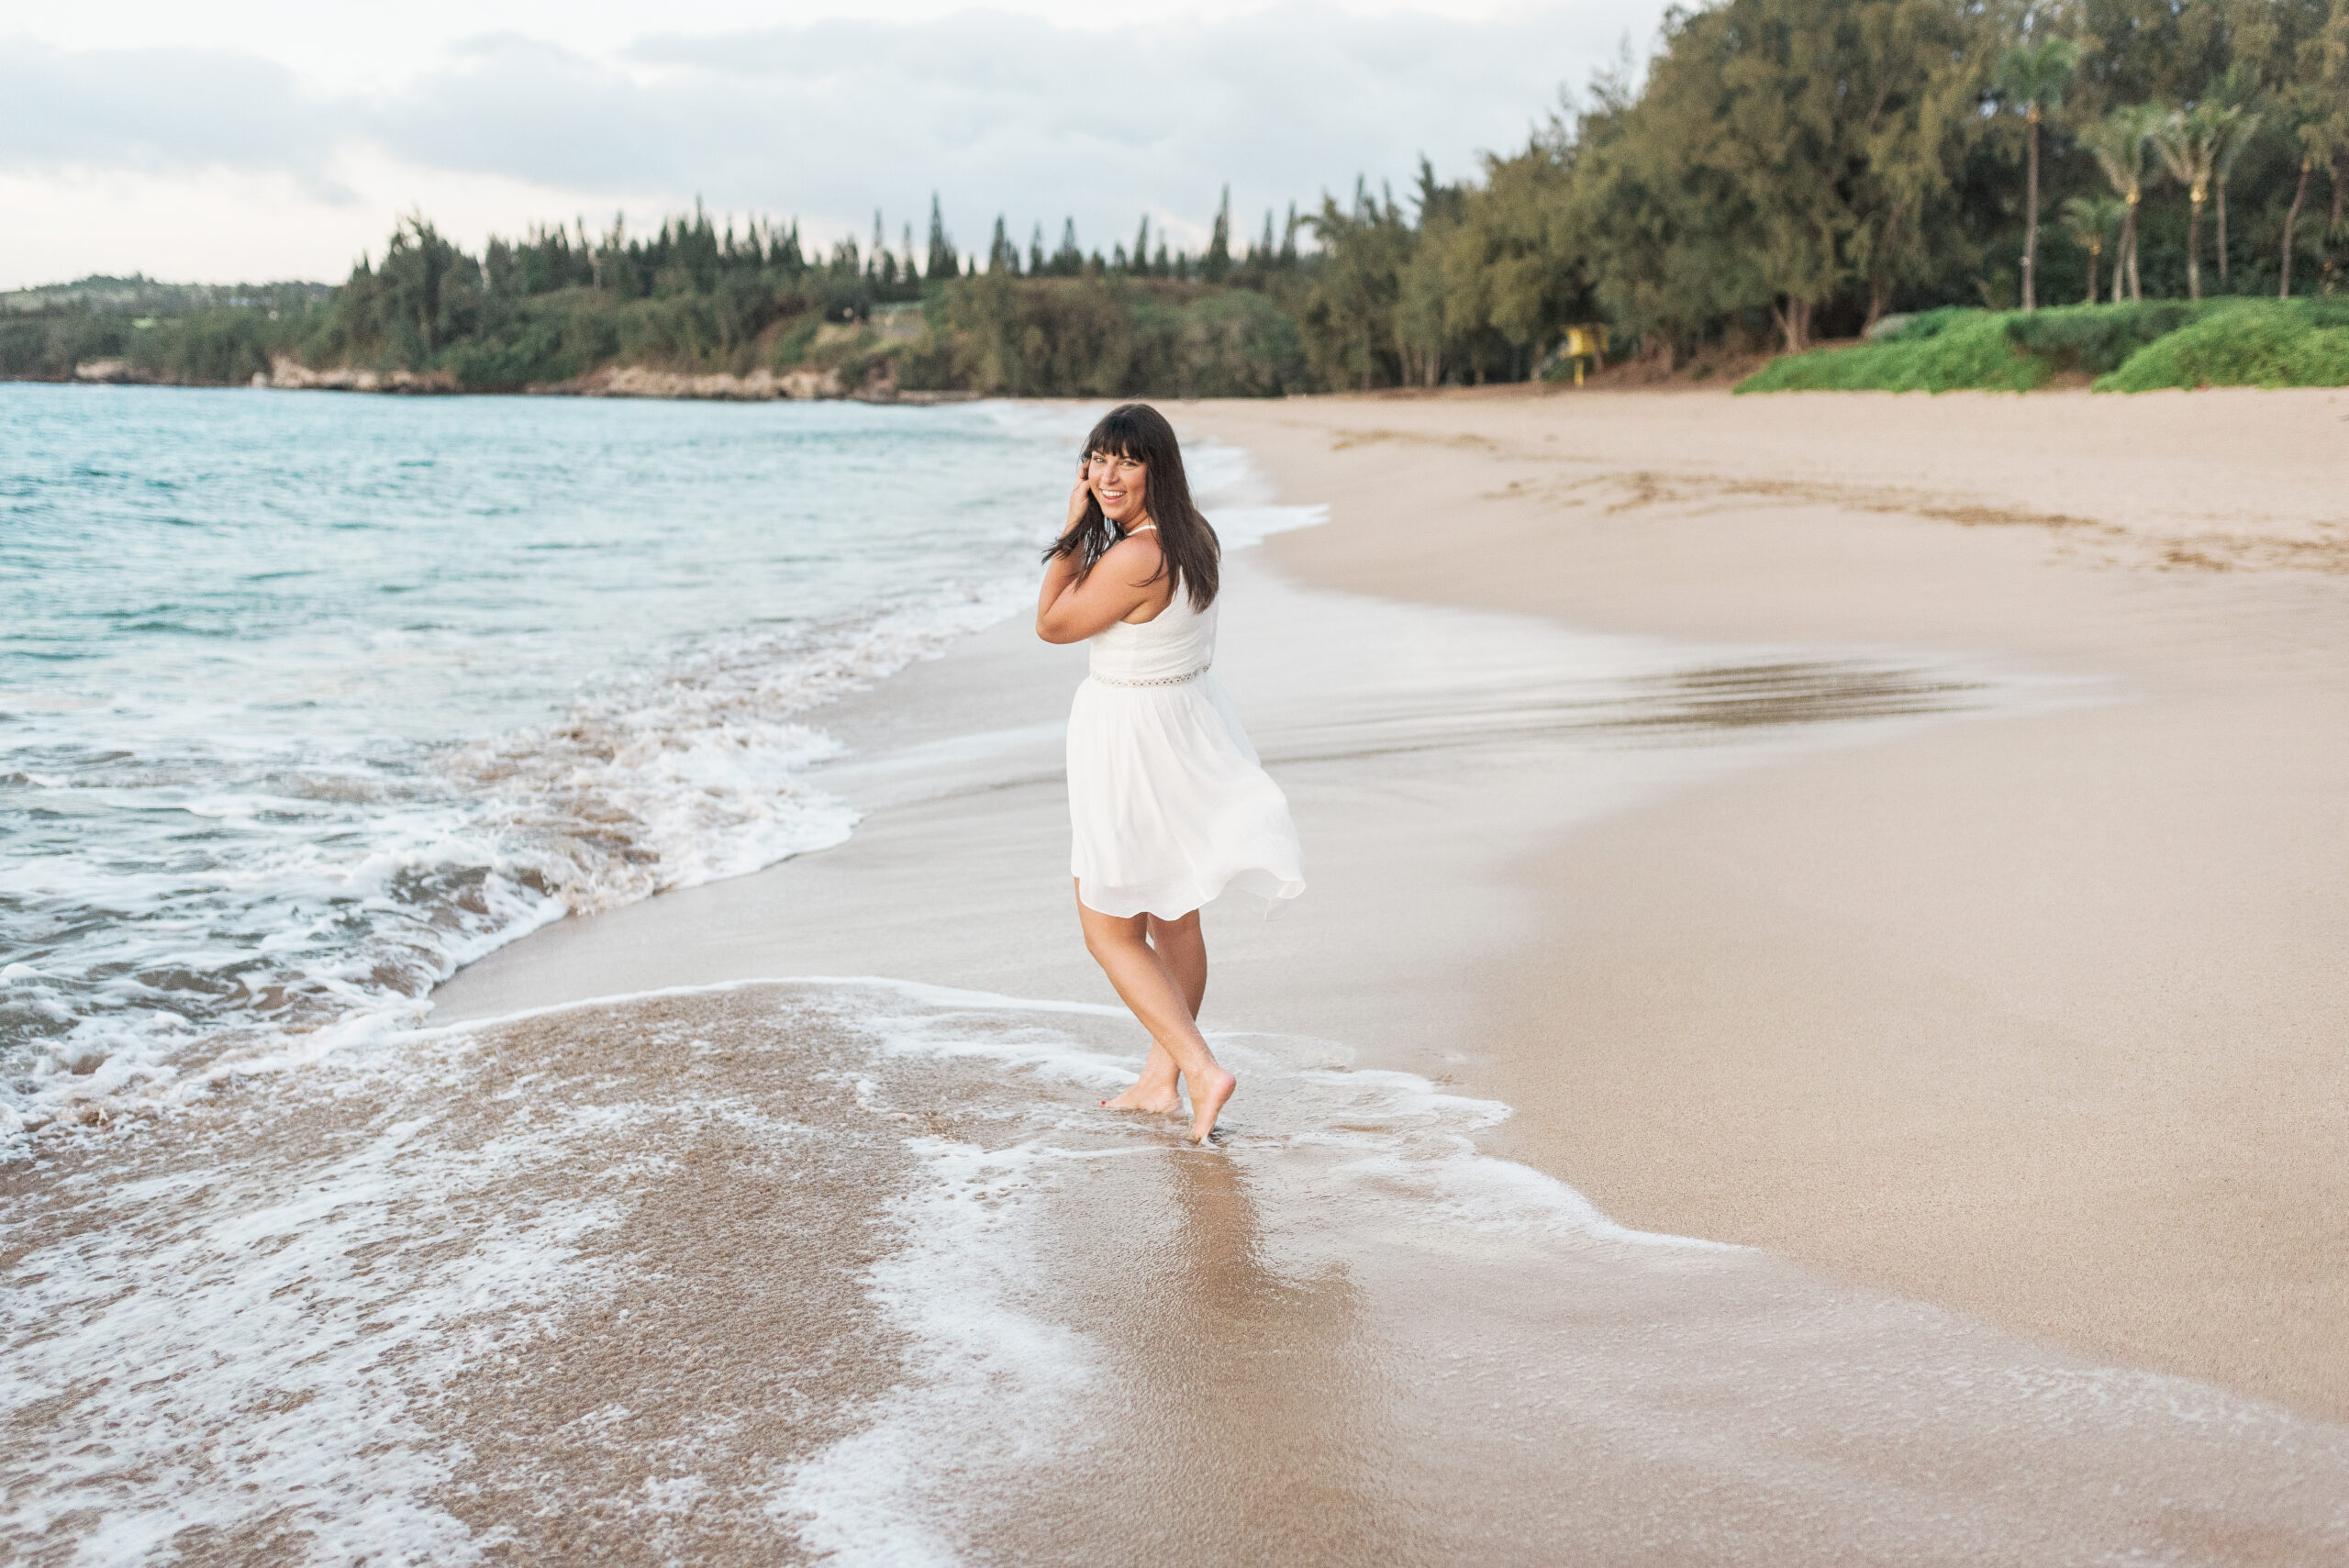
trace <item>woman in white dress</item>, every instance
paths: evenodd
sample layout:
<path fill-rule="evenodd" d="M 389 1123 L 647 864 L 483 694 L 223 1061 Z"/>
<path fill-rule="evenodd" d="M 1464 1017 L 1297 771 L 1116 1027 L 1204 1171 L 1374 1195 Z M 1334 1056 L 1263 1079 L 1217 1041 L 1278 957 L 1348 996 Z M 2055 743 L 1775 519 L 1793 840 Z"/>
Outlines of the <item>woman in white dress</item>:
<path fill-rule="evenodd" d="M 1088 437 L 1064 531 L 1050 551 L 1038 606 L 1038 635 L 1054 644 L 1091 639 L 1090 673 L 1074 698 L 1066 740 L 1075 889 L 1086 947 L 1154 1042 L 1139 1081 L 1108 1106 L 1165 1115 L 1179 1108 L 1178 1082 L 1189 1091 L 1193 1142 L 1204 1142 L 1236 1086 L 1195 1024 L 1207 982 L 1207 956 L 1197 911 L 1229 887 L 1285 900 L 1304 891 L 1298 844 L 1284 796 L 1264 772 L 1228 695 L 1211 674 L 1220 546 L 1192 502 L 1174 429 L 1153 407 L 1132 403 L 1111 410 Z"/>

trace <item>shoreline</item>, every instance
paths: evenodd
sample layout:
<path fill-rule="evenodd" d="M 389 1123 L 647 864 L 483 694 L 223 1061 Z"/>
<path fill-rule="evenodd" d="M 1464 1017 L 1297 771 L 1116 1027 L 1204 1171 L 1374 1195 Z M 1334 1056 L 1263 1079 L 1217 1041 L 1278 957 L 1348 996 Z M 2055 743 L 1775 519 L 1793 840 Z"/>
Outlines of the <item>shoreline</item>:
<path fill-rule="evenodd" d="M 829 368 L 728 372 L 674 371 L 642 365 L 605 365 L 568 381 L 500 389 L 463 388 L 448 371 L 376 371 L 344 365 L 315 369 L 288 361 L 243 381 L 187 381 L 140 373 L 126 361 L 106 359 L 79 362 L 68 375 L 0 374 L 0 384 L 131 386 L 189 390 L 328 391 L 380 395 L 607 398 L 697 402 L 853 402 L 886 406 L 930 406 L 984 401 L 1047 407 L 1102 404 L 1112 400 L 952 389 L 901 388 L 887 381 L 849 386 Z M 1295 404 L 1510 404 L 1572 398 L 1731 395 L 1743 379 L 1786 355 L 1732 355 L 1727 370 L 1698 365 L 1692 373 L 1648 372 L 1635 360 L 1610 364 L 1587 387 L 1535 381 L 1433 388 L 1397 386 L 1371 392 L 1290 393 L 1254 398 L 1160 398 L 1177 409 Z M 2249 393 L 2341 396 L 2345 389 L 2325 386 L 2282 389 L 2226 384 L 2097 392 L 2078 374 L 2062 372 L 2045 384 L 2026 389 L 1914 388 L 1898 392 L 1773 387 L 1744 395 L 1771 398 L 1996 397 L 2040 401 L 2091 394 L 2099 398 L 2145 398 L 2176 392 L 2206 398 Z M 1864 347 L 1864 339 L 1813 344 L 1806 352 Z"/>
<path fill-rule="evenodd" d="M 1331 506 L 1330 524 L 1268 540 L 1264 559 L 1308 584 L 1690 643 L 1926 650 L 2110 685 L 2103 706 L 1877 737 L 1672 791 L 1598 823 L 1574 813 L 1495 853 L 1506 878 L 1463 877 L 1439 856 L 1415 865 L 1453 933 L 1404 974 L 1359 959 L 1220 946 L 1212 1003 L 1358 1044 L 1373 1060 L 1489 1093 L 1515 1108 L 1488 1147 L 1567 1183 L 1627 1226 L 1749 1244 L 2122 1363 L 2196 1377 L 2332 1419 L 2349 1416 L 2349 1297 L 2323 1261 L 2348 1255 L 2349 1084 L 2331 1043 L 2349 1038 L 2349 1018 L 2323 979 L 2349 936 L 2349 862 L 2325 802 L 2349 797 L 2342 600 L 2349 513 L 2335 520 L 2322 437 L 2349 417 L 2349 394 L 2227 392 L 2189 399 L 1842 395 L 1845 428 L 1817 430 L 1818 400 L 1676 396 L 1338 398 L 1179 406 L 1181 427 L 1246 449 L 1288 503 Z M 827 874 L 838 851 L 621 914 L 594 935 L 569 922 L 468 968 L 434 995 L 462 1017 L 504 1011 L 514 997 L 596 994 L 588 976 L 645 947 L 660 984 L 786 972 L 738 956 L 760 944 L 713 925 L 789 919 L 778 888 Z M 1000 675 L 908 673 L 845 719 L 849 735 L 915 691 L 913 711 L 960 728 L 969 682 L 1028 680 L 1018 627 L 977 657 Z M 1093 995 L 1097 977 L 1066 956 L 923 976 L 1023 995 Z M 1464 517 L 1509 572 L 1448 550 L 1422 519 Z M 1545 819 L 1531 795 L 1490 807 L 1474 840 Z M 1288 1004 L 1281 966 L 1311 962 L 1324 1018 Z M 1282 689 L 1278 658 L 1243 706 L 1253 727 Z M 2141 786 L 2185 753 L 2206 764 L 2154 797 Z M 1016 774 L 1025 786 L 1053 774 L 1057 757 L 1032 745 Z M 1354 880 L 1317 889 L 1375 899 L 1378 848 Z M 2192 897 L 2217 900 L 2236 924 L 2205 932 Z M 1021 927 L 1046 954 L 1064 936 L 1041 913 Z M 1385 913 L 1427 938 L 1432 918 L 1405 900 Z M 1021 707 L 1017 725 L 1055 725 L 1050 702 Z M 827 973 L 871 969 L 825 943 Z M 682 940 L 738 957 L 679 961 Z M 2175 1041 L 2155 997 L 2190 1018 Z"/>
<path fill-rule="evenodd" d="M 2081 1562 L 2122 1554 L 2250 1564 L 2329 1559 L 2349 1540 L 2349 1425 L 2071 1350 L 1801 1261 L 1800 1246 L 1736 1246 L 1654 1222 L 1656 1173 L 1606 1196 L 1559 1168 L 1650 1142 L 1598 1074 L 1512 1010 L 1568 965 L 1629 972 L 1642 957 L 1556 942 L 1562 885 L 1601 933 L 1657 929 L 1609 908 L 1602 882 L 1553 860 L 1629 843 L 1635 884 L 1655 884 L 1641 832 L 1916 750 L 2139 712 L 2141 694 L 2057 679 L 2083 659 L 1964 657 L 1960 638 L 1590 632 L 1557 617 L 1537 540 L 1510 550 L 1507 581 L 1537 612 L 1426 603 L 1459 584 L 1414 567 L 1411 598 L 1315 585 L 1283 558 L 1339 576 L 1415 538 L 1412 486 L 1487 495 L 1497 442 L 1404 441 L 1389 417 L 1366 443 L 1291 429 L 1245 445 L 1261 468 L 1399 451 L 1410 473 L 1287 488 L 1336 517 L 1240 550 L 1263 495 L 1217 497 L 1232 550 L 1217 668 L 1298 817 L 1314 895 L 1272 922 L 1228 899 L 1205 911 L 1215 971 L 1201 1024 L 1244 1082 L 1213 1151 L 1096 1106 L 1146 1044 L 1078 941 L 1068 887 L 1061 727 L 1084 652 L 1040 644 L 1017 615 L 807 715 L 840 744 L 804 781 L 863 814 L 845 842 L 540 929 L 473 962 L 431 994 L 430 1017 L 292 1071 L 226 1062 L 211 1095 L 118 1139 L 63 1140 L 6 1172 L 21 1399 L 48 1435 L 22 1451 L 20 1540 L 108 1530 L 185 1553 L 529 1557 L 749 1563 L 887 1551 L 921 1560 L 1422 1560 Z M 1711 858 L 1734 864 L 1768 842 L 1716 837 Z M 1201 1518 L 1197 1495 L 1243 1499 Z M 1818 1218 L 1768 1193 L 1781 1220 Z"/>
<path fill-rule="evenodd" d="M 887 384 L 848 388 L 829 372 L 790 372 L 779 376 L 764 369 L 743 375 L 729 373 L 674 372 L 640 366 L 608 366 L 572 381 L 503 391 L 466 390 L 444 372 L 376 372 L 343 366 L 317 371 L 300 366 L 283 366 L 243 382 L 189 382 L 141 374 L 119 360 L 78 363 L 71 376 L 0 375 L 0 383 L 41 385 L 129 386 L 187 390 L 322 391 L 379 395 L 607 398 L 695 402 L 852 402 L 883 406 L 933 406 L 989 400 L 1052 405 L 1060 400 L 1004 398 L 971 391 L 902 389 Z"/>
<path fill-rule="evenodd" d="M 1311 582 L 1664 636 L 1918 643 L 2121 680 L 2125 700 L 2098 708 L 1974 722 L 1810 756 L 1687 790 L 1526 849 L 1520 881 L 1540 934 L 1478 968 L 1458 1039 L 1475 1081 L 1517 1108 L 1490 1146 L 1573 1184 L 1623 1224 L 1750 1244 L 2121 1362 L 2195 1376 L 2335 1419 L 2349 1416 L 2349 1008 L 2333 983 L 2349 925 L 2349 845 L 2334 810 L 2349 794 L 2349 511 L 2328 479 L 2349 395 L 2320 392 L 2120 400 L 1843 395 L 1834 431 L 1801 428 L 1818 400 L 1367 401 L 1187 411 L 1186 427 L 1247 446 L 1287 496 L 1332 506 L 1327 530 L 1271 541 L 1272 559 Z"/>

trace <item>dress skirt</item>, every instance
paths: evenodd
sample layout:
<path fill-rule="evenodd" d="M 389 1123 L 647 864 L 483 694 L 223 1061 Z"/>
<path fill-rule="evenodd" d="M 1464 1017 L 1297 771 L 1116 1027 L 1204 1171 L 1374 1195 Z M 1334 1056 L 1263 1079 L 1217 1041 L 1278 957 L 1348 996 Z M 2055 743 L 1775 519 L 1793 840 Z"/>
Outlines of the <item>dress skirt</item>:
<path fill-rule="evenodd" d="M 1081 902 L 1088 908 L 1120 918 L 1145 913 L 1170 919 L 1193 912 L 1230 887 L 1281 902 L 1304 891 L 1299 844 L 1284 795 L 1264 771 L 1230 698 L 1210 673 L 1176 684 L 1124 687 L 1088 678 L 1077 690 L 1067 730 L 1067 771 L 1073 830 L 1072 867 Z"/>

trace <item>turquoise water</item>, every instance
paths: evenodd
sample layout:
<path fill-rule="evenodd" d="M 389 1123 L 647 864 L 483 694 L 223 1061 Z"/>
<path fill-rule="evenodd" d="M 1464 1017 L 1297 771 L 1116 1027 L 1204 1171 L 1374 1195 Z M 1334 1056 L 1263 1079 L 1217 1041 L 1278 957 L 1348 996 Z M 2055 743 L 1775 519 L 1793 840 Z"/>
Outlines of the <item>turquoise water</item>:
<path fill-rule="evenodd" d="M 944 408 L 435 398 L 0 384 L 0 1080 L 15 1113 L 38 1121 L 61 1098 L 100 1099 L 168 1081 L 172 1057 L 222 1029 L 300 1029 L 416 997 L 465 960 L 549 919 L 746 870 L 846 836 L 853 815 L 796 782 L 800 768 L 833 750 L 810 710 L 1013 608 L 1062 504 L 1076 419 L 991 405 Z"/>

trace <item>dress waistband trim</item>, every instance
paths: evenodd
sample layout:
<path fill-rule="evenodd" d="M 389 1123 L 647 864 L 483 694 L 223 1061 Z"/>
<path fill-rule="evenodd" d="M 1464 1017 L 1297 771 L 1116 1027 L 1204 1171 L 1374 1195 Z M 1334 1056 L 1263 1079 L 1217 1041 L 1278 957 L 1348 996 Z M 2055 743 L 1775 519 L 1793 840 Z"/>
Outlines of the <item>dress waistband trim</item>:
<path fill-rule="evenodd" d="M 1088 672 L 1089 678 L 1097 683 L 1114 687 L 1130 688 L 1159 687 L 1186 684 L 1208 673 L 1211 666 L 1211 662 L 1185 673 L 1163 677 L 1136 680 L 1119 679 Z"/>

